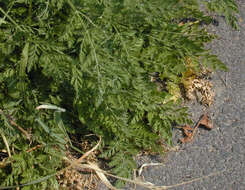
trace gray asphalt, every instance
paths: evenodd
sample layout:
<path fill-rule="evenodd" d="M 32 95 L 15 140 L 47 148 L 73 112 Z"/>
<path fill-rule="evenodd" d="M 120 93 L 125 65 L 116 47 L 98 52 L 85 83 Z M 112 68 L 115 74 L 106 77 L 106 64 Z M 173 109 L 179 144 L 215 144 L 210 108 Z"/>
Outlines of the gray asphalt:
<path fill-rule="evenodd" d="M 225 22 L 223 18 L 217 18 L 219 25 L 218 27 L 213 26 L 209 29 L 221 37 L 211 43 L 210 46 L 214 54 L 218 55 L 221 60 L 228 66 L 230 72 L 217 72 L 212 79 L 216 95 L 214 104 L 208 110 L 214 124 L 214 129 L 208 131 L 200 128 L 192 143 L 185 144 L 180 146 L 180 150 L 176 152 L 169 152 L 165 158 L 158 156 L 149 156 L 141 157 L 137 160 L 139 165 L 146 163 L 159 162 L 163 162 L 165 166 L 155 166 L 146 168 L 142 173 L 145 180 L 157 185 L 172 185 L 210 174 L 219 171 L 224 171 L 223 173 L 185 185 L 171 189 L 178 190 L 245 190 L 245 73 L 245 0 L 237 0 L 240 11 L 240 20 L 239 18 L 240 31 L 234 31 Z M 193 120 L 197 121 L 200 116 L 204 113 L 205 108 L 196 103 L 190 103 L 189 105 Z M 181 131 L 175 129 L 173 140 L 175 145 L 179 145 L 177 141 L 182 135 Z M 126 190 L 133 190 L 133 187 L 127 187 Z M 143 187 L 137 187 L 136 190 L 143 190 Z M 101 186 L 99 189 L 103 190 L 107 188 Z"/>

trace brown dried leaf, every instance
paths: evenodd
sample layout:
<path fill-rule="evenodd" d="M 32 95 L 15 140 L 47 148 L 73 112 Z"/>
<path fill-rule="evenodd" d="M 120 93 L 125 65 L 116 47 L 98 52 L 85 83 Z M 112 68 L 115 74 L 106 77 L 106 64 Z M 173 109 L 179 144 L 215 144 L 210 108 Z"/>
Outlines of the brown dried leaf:
<path fill-rule="evenodd" d="M 186 125 L 182 127 L 184 131 L 185 130 L 193 131 L 193 128 L 188 125 Z"/>
<path fill-rule="evenodd" d="M 186 143 L 192 141 L 193 139 L 193 131 L 194 129 L 188 125 L 186 125 L 182 127 L 183 131 L 184 131 L 185 137 L 179 140 L 183 143 Z"/>
<path fill-rule="evenodd" d="M 193 128 L 192 128 L 188 125 L 186 125 L 183 127 L 184 133 L 187 137 L 192 137 L 193 133 L 191 132 L 193 132 Z"/>
<path fill-rule="evenodd" d="M 202 125 L 208 129 L 212 129 L 213 127 L 212 121 L 208 118 L 207 114 L 204 114 L 199 122 L 200 125 Z"/>
<path fill-rule="evenodd" d="M 180 138 L 181 143 L 184 143 L 182 144 L 189 142 L 190 142 L 194 139 L 192 138 L 191 138 L 187 136 L 181 139 Z"/>

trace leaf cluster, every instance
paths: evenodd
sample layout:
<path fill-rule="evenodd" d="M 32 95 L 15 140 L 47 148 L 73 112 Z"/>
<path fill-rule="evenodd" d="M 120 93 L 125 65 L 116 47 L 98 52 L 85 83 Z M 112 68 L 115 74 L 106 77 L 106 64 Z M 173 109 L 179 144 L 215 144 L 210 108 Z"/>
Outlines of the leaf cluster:
<path fill-rule="evenodd" d="M 0 100 L 1 112 L 0 127 L 2 136 L 0 145 L 0 149 L 4 150 L 1 157 L 0 184 L 6 186 L 23 184 L 54 173 L 62 166 L 62 158 L 66 151 L 65 145 L 71 145 L 67 133 L 83 136 L 91 132 L 102 137 L 101 156 L 109 161 L 109 165 L 114 173 L 126 177 L 130 177 L 132 169 L 136 167 L 133 157 L 142 150 L 162 153 L 161 141 L 171 144 L 171 128 L 173 124 L 179 125 L 190 122 L 186 108 L 182 108 L 177 99 L 171 99 L 179 89 L 183 75 L 190 67 L 198 73 L 203 65 L 215 69 L 226 69 L 225 65 L 215 56 L 205 49 L 204 45 L 216 37 L 208 33 L 204 27 L 200 27 L 200 22 L 212 23 L 212 18 L 200 10 L 200 3 L 196 0 L 140 0 L 51 0 L 5 0 L 0 2 Z M 208 10 L 217 12 L 224 15 L 229 23 L 236 28 L 236 19 L 237 7 L 232 0 L 220 0 L 205 3 Z M 57 188 L 55 177 L 51 177 L 47 180 L 24 187 L 22 189 L 38 189 Z M 52 104 L 66 109 L 65 113 L 50 110 L 46 111 L 34 109 L 41 104 Z M 150 81 L 151 74 L 159 71 L 159 78 L 166 83 L 162 91 L 157 91 L 157 85 Z M 12 120 L 21 125 L 23 129 L 32 134 L 31 141 L 13 124 Z M 196 21 L 192 22 L 181 23 L 182 18 L 194 17 Z M 29 151 L 34 146 L 41 146 L 37 150 Z"/>

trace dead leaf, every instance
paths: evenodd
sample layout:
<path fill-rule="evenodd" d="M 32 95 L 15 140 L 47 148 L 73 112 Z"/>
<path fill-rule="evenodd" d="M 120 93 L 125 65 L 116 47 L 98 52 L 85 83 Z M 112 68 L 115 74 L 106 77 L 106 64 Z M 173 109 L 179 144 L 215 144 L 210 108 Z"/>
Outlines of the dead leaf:
<path fill-rule="evenodd" d="M 195 126 L 194 128 L 193 128 L 188 125 L 186 125 L 182 127 L 185 137 L 179 140 L 183 143 L 191 142 L 193 139 L 196 133 L 199 126 L 202 125 L 208 129 L 212 129 L 213 127 L 213 125 L 211 121 L 208 117 L 207 114 L 203 114 L 201 117 L 201 118 Z"/>
<path fill-rule="evenodd" d="M 186 125 L 182 128 L 185 130 L 193 131 L 193 128 L 188 125 Z"/>
<path fill-rule="evenodd" d="M 180 138 L 181 143 L 184 143 L 182 144 L 189 142 L 190 142 L 194 139 L 192 138 L 191 138 L 187 136 L 181 139 Z"/>
<path fill-rule="evenodd" d="M 185 137 L 179 140 L 183 143 L 186 143 L 192 141 L 193 139 L 193 131 L 194 129 L 188 125 L 183 126 L 182 128 L 184 132 Z"/>
<path fill-rule="evenodd" d="M 207 114 L 204 114 L 199 122 L 200 125 L 202 125 L 208 129 L 212 129 L 213 127 L 213 125 L 211 121 L 208 117 Z"/>
<path fill-rule="evenodd" d="M 192 128 L 188 125 L 186 125 L 183 127 L 184 133 L 187 137 L 191 137 L 192 136 L 193 128 Z"/>

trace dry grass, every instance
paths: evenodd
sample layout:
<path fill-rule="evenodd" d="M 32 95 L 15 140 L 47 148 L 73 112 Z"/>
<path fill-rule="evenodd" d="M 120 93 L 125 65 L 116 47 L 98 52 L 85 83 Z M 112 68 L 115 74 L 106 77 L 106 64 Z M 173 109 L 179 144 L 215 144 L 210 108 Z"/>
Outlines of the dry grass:
<path fill-rule="evenodd" d="M 64 162 L 65 166 L 70 168 L 63 171 L 56 176 L 57 179 L 60 186 L 62 190 L 82 190 L 80 189 L 87 190 L 95 190 L 97 186 L 99 178 L 97 176 L 95 171 L 88 168 L 84 168 L 82 169 L 75 166 L 69 167 L 70 163 L 72 162 L 76 162 L 79 157 L 79 153 L 72 151 L 74 150 L 68 150 L 67 153 L 66 158 L 67 158 Z M 98 151 L 94 150 L 83 159 L 82 162 L 97 162 L 97 157 Z M 81 144 L 80 142 L 80 147 L 79 147 L 82 151 L 87 152 L 91 149 L 92 149 L 91 145 L 88 140 L 84 140 Z"/>
<path fill-rule="evenodd" d="M 153 166 L 159 165 L 163 164 L 154 164 L 150 163 L 150 164 L 144 163 L 139 169 L 137 173 L 139 174 L 134 180 L 121 177 L 111 174 L 99 168 L 95 162 L 91 162 L 86 159 L 95 152 L 101 142 L 101 138 L 97 145 L 77 159 L 66 157 L 64 159 L 68 165 L 61 171 L 57 173 L 57 178 L 59 181 L 62 189 L 80 189 L 95 190 L 98 180 L 100 180 L 110 189 L 115 190 L 119 190 L 110 183 L 107 176 L 133 184 L 141 186 L 149 189 L 156 190 L 164 190 L 169 189 L 191 183 L 222 173 L 223 171 L 212 173 L 206 176 L 199 177 L 191 180 L 176 184 L 168 186 L 157 186 L 147 181 L 143 181 L 140 177 L 143 168 Z M 86 175 L 82 172 L 87 172 Z"/>

